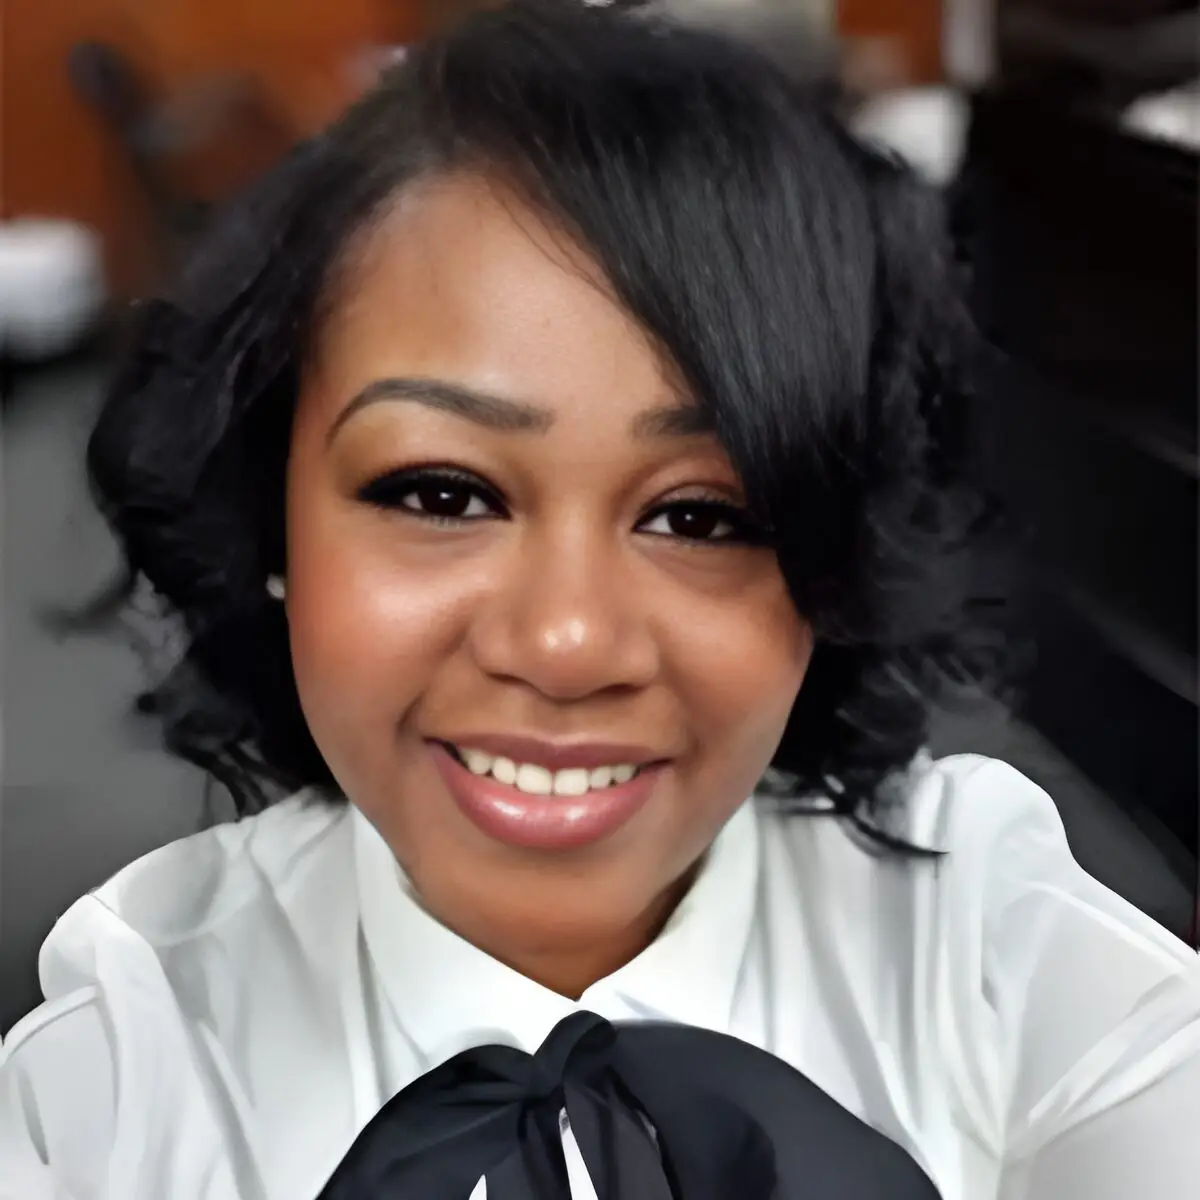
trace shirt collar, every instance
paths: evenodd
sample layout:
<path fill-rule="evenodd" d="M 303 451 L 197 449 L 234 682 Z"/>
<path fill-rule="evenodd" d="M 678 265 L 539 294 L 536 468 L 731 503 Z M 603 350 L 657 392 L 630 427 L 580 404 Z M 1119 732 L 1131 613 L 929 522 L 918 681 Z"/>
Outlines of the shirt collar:
<path fill-rule="evenodd" d="M 667 1020 L 727 1033 L 754 916 L 758 869 L 758 840 L 753 802 L 748 802 L 734 814 L 712 845 L 696 881 L 654 943 L 624 967 L 589 988 L 578 1003 L 554 993 L 494 959 L 440 924 L 420 906 L 389 848 L 368 820 L 355 809 L 355 851 L 361 921 L 367 948 L 392 1013 L 431 1067 L 468 1047 L 498 1042 L 534 1052 L 557 1022 L 581 1008 L 613 1020 Z"/>

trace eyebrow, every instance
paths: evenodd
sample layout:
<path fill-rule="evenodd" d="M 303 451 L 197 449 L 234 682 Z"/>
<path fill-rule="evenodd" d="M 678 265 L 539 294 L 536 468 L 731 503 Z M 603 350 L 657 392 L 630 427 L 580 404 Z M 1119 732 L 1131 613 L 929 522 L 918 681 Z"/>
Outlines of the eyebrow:
<path fill-rule="evenodd" d="M 380 402 L 412 402 L 465 419 L 482 427 L 502 432 L 547 432 L 553 423 L 554 415 L 547 410 L 506 398 L 438 380 L 417 378 L 383 378 L 372 382 L 359 391 L 334 421 L 328 436 L 329 441 L 357 412 Z"/>
<path fill-rule="evenodd" d="M 631 432 L 635 438 L 655 438 L 688 437 L 713 433 L 715 429 L 715 424 L 710 414 L 695 402 L 688 400 L 644 411 L 636 416 L 631 425 Z"/>
<path fill-rule="evenodd" d="M 381 402 L 411 402 L 452 415 L 492 431 L 546 433 L 553 425 L 556 415 L 548 409 L 438 379 L 394 377 L 375 380 L 360 390 L 337 416 L 327 436 L 329 442 L 352 417 L 365 408 Z M 708 413 L 689 399 L 647 410 L 637 415 L 631 423 L 631 432 L 635 438 L 684 437 L 714 432 L 714 424 Z"/>

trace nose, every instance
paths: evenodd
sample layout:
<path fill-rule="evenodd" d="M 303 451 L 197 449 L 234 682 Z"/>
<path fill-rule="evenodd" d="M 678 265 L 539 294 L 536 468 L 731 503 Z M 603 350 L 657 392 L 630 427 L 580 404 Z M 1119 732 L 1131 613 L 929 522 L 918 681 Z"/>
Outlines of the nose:
<path fill-rule="evenodd" d="M 619 548 L 602 545 L 601 539 L 576 534 L 554 538 L 529 536 L 507 566 L 502 582 L 479 610 L 472 624 L 471 641 L 476 662 L 487 675 L 520 683 L 557 702 L 569 702 L 607 691 L 646 687 L 656 676 L 659 663 L 658 645 L 646 613 L 645 598 L 625 565 Z"/>

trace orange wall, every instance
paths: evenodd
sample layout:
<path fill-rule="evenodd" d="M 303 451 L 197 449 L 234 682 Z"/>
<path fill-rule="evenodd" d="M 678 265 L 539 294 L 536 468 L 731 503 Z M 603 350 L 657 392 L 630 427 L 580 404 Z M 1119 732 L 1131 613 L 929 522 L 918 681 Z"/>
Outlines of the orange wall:
<path fill-rule="evenodd" d="M 836 0 L 838 32 L 847 37 L 894 39 L 901 50 L 910 79 L 914 82 L 932 82 L 942 78 L 942 0 Z"/>
<path fill-rule="evenodd" d="M 220 159 L 182 165 L 189 183 L 200 194 L 219 194 L 240 181 L 237 177 L 282 151 L 290 136 L 311 132 L 333 117 L 354 91 L 348 67 L 362 46 L 410 39 L 424 23 L 418 0 L 276 0 L 4 0 L 0 20 L 0 216 L 35 215 L 58 216 L 84 221 L 99 230 L 106 244 L 112 278 L 118 293 L 135 289 L 149 267 L 137 189 L 113 137 L 76 97 L 65 73 L 68 50 L 80 40 L 104 40 L 121 49 L 166 95 L 196 78 L 219 71 L 247 71 L 257 77 L 278 123 L 274 129 L 257 128 L 245 135 L 253 144 L 227 148 Z"/>
<path fill-rule="evenodd" d="M 241 146 L 225 147 L 217 159 L 181 164 L 185 180 L 198 194 L 217 197 L 283 149 L 289 137 L 314 131 L 336 114 L 355 89 L 347 67 L 362 46 L 408 41 L 452 12 L 486 0 L 0 0 L 0 216 L 49 215 L 81 220 L 101 231 L 107 249 L 112 280 L 119 294 L 135 290 L 151 268 L 144 234 L 146 217 L 128 167 L 110 134 L 74 95 L 66 75 L 66 55 L 73 44 L 86 39 L 109 40 L 168 93 L 191 80 L 218 70 L 248 71 L 258 79 L 279 125 L 246 133 Z M 941 0 L 837 0 L 839 31 L 852 37 L 897 37 L 916 79 L 937 78 L 940 68 Z"/>

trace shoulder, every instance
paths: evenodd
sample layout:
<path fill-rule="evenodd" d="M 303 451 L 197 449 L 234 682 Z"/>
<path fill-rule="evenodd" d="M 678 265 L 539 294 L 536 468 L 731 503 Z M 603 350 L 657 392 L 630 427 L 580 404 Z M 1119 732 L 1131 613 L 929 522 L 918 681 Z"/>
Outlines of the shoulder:
<path fill-rule="evenodd" d="M 1064 828 L 1053 800 L 1041 788 L 1005 762 L 976 755 L 957 755 L 936 759 L 924 753 L 886 781 L 868 820 L 885 834 L 919 848 L 938 853 L 936 872 L 941 878 L 960 874 L 971 879 L 978 888 L 989 883 L 979 871 L 1000 857 L 999 849 L 1038 848 L 1052 856 L 1069 855 Z M 768 807 L 766 819 L 774 839 L 796 844 L 816 843 L 823 857 L 839 857 L 854 874 L 893 870 L 899 864 L 914 864 L 925 860 L 908 858 L 882 849 L 848 820 L 823 817 L 818 810 L 812 819 L 792 816 Z"/>
<path fill-rule="evenodd" d="M 303 792 L 250 818 L 206 830 L 148 853 L 72 904 L 54 926 L 41 949 L 38 969 L 46 1002 L 70 1006 L 73 997 L 90 990 L 104 992 L 117 981 L 161 971 L 165 960 L 187 954 L 221 954 L 221 944 L 230 930 L 255 920 L 254 912 L 265 907 L 283 916 L 303 890 L 299 885 L 320 862 L 335 856 L 347 809 Z M 31 1036 L 48 1011 L 45 1004 L 10 1033 Z"/>
<path fill-rule="evenodd" d="M 849 819 L 820 813 L 794 814 L 768 800 L 759 806 L 764 886 L 774 908 L 802 910 L 806 921 L 843 928 L 840 953 L 874 961 L 905 945 L 979 947 L 1020 894 L 1038 886 L 1038 880 L 1076 868 L 1056 807 L 1047 794 L 1015 769 L 997 760 L 970 755 L 934 759 L 923 754 L 887 781 L 868 822 L 898 841 L 933 852 L 932 856 L 909 855 L 883 847 Z M 934 957 L 946 964 L 941 949 Z"/>
<path fill-rule="evenodd" d="M 937 760 L 922 755 L 905 771 L 895 777 L 881 817 L 882 826 L 913 844 L 941 853 L 939 871 L 945 883 L 973 889 L 989 911 L 1004 906 L 1011 893 L 1046 870 L 1076 869 L 1060 814 L 1050 794 L 1004 761 L 973 755 L 953 755 Z"/>
<path fill-rule="evenodd" d="M 348 808 L 304 791 L 242 821 L 217 826 L 169 844 L 133 862 L 92 893 L 92 897 L 151 942 L 165 945 L 191 937 L 267 894 L 281 896 L 336 834 Z"/>
<path fill-rule="evenodd" d="M 1006 762 L 977 755 L 965 754 L 936 759 L 924 754 L 888 781 L 880 800 L 877 823 L 886 832 L 913 845 L 937 852 L 936 871 L 943 888 L 972 890 L 986 912 L 1003 908 L 1013 894 L 1045 872 L 1079 869 L 1072 856 L 1061 817 L 1053 799 L 1044 790 Z"/>
<path fill-rule="evenodd" d="M 1085 911 L 1117 937 L 1144 945 L 1151 956 L 1164 947 L 1168 958 L 1176 959 L 1181 942 L 1085 871 L 1075 859 L 1056 802 L 1046 791 L 1006 762 L 977 755 L 956 755 L 935 759 L 924 753 L 886 783 L 875 820 L 886 833 L 939 854 L 932 863 L 877 850 L 847 822 L 828 822 L 821 835 L 826 853 L 862 864 L 852 870 L 858 878 L 871 873 L 908 880 L 939 907 L 952 911 L 944 928 L 971 923 L 983 941 L 998 942 L 1033 916 L 1077 919 Z"/>
<path fill-rule="evenodd" d="M 965 907 L 979 918 L 982 937 L 993 953 L 1025 955 L 1036 949 L 1036 931 L 1072 929 L 1081 935 L 1084 928 L 1094 945 L 1110 944 L 1113 961 L 1126 954 L 1164 966 L 1169 972 L 1195 955 L 1179 939 L 1087 872 L 1075 859 L 1057 805 L 1047 792 L 1006 763 L 977 756 L 963 755 L 916 763 L 901 786 L 901 801 L 896 805 L 912 841 L 944 851 L 939 867 L 946 902 Z"/>
<path fill-rule="evenodd" d="M 889 781 L 879 822 L 888 833 L 940 854 L 922 859 L 880 850 L 844 820 L 773 815 L 765 819 L 762 847 L 774 923 L 819 947 L 819 968 L 855 990 L 855 1009 L 871 1022 L 873 1043 L 920 1047 L 948 1082 L 956 1107 L 982 1144 L 999 1150 L 1026 1137 L 1005 1129 L 1013 1113 L 1033 1112 L 1040 1097 L 1077 1097 L 1094 1095 L 1101 1080 L 1114 1105 L 1140 1077 L 1130 1050 L 1158 1031 L 1200 1033 L 1200 957 L 1167 930 L 1083 870 L 1071 852 L 1061 818 L 1049 794 L 1003 762 L 975 756 L 923 757 Z"/>
<path fill-rule="evenodd" d="M 923 755 L 890 780 L 880 800 L 878 824 L 886 833 L 938 854 L 926 859 L 879 849 L 847 820 L 769 815 L 763 852 L 779 896 L 855 926 L 867 923 L 889 927 L 894 939 L 900 920 L 913 927 L 905 932 L 936 952 L 939 968 L 1028 979 L 1037 960 L 1065 941 L 1150 984 L 1196 959 L 1184 943 L 1088 873 L 1076 861 L 1055 803 L 1044 790 L 1003 761 L 963 754 L 935 760 Z M 977 984 L 991 995 L 993 980 L 979 978 Z"/>
<path fill-rule="evenodd" d="M 256 903 L 285 901 L 308 870 L 333 848 L 348 809 L 309 792 L 301 792 L 252 817 L 214 827 L 162 847 L 133 862 L 70 908 L 47 940 L 47 948 L 61 943 L 63 928 L 78 914 L 103 909 L 115 922 L 149 945 L 167 949 L 210 933 Z"/>
<path fill-rule="evenodd" d="M 39 1194 L 43 1164 L 54 1163 L 59 1171 L 59 1181 L 70 1194 L 88 1195 L 106 1168 L 116 1126 L 116 1059 L 106 1031 L 105 1015 L 95 988 L 81 988 L 62 998 L 43 1004 L 15 1025 L 0 1046 L 0 1161 L 21 1181 L 29 1180 L 28 1194 Z"/>
<path fill-rule="evenodd" d="M 947 856 L 975 854 L 1008 837 L 1032 835 L 1052 838 L 1065 835 L 1055 804 L 1045 791 L 1004 761 L 971 754 L 953 755 L 938 759 L 922 754 L 885 784 L 880 822 L 887 831 L 920 846 L 941 851 Z"/>
<path fill-rule="evenodd" d="M 90 1188 L 120 1144 L 137 1159 L 136 1145 L 164 1105 L 200 1131 L 210 1124 L 203 1090 L 193 1077 L 193 1031 L 202 1027 L 219 1040 L 238 1019 L 270 1020 L 270 995 L 278 995 L 280 962 L 290 967 L 301 945 L 320 941 L 328 934 L 319 914 L 341 911 L 327 885 L 348 878 L 349 847 L 347 809 L 304 793 L 238 823 L 214 828 L 170 844 L 139 859 L 72 905 L 58 921 L 41 949 L 39 968 L 45 1002 L 12 1027 L 0 1050 L 0 1158 L 32 1164 L 54 1162 Z"/>

